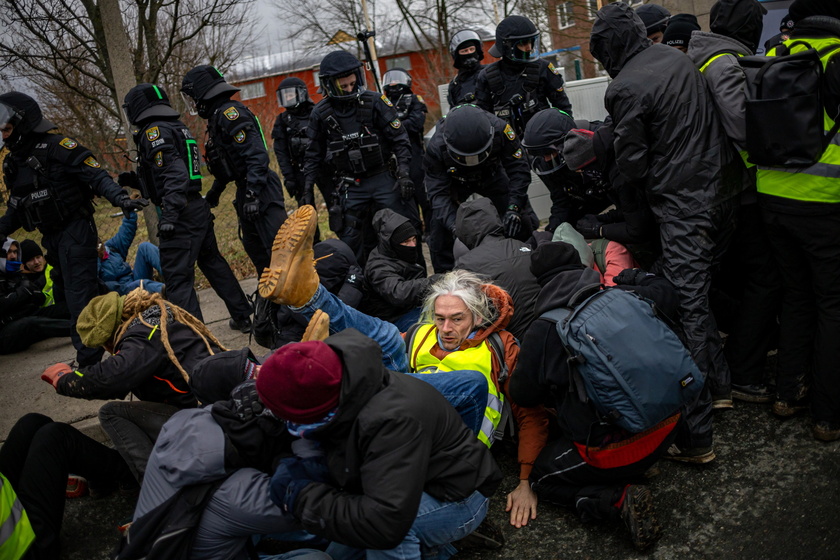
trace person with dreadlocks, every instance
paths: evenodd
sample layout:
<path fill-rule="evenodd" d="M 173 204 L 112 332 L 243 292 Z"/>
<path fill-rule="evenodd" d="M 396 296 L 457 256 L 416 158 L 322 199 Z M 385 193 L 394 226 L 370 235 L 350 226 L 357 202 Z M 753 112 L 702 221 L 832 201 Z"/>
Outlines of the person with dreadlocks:
<path fill-rule="evenodd" d="M 138 481 L 142 481 L 146 463 L 162 426 L 177 410 L 198 406 L 198 400 L 189 386 L 190 374 L 200 361 L 218 352 L 227 350 L 202 322 L 181 308 L 163 299 L 161 295 L 138 288 L 123 297 L 113 292 L 94 298 L 80 314 L 77 327 L 82 343 L 91 348 L 103 347 L 112 354 L 108 359 L 94 365 L 76 369 L 64 363 L 58 363 L 46 369 L 40 378 L 52 385 L 60 395 L 86 399 L 122 399 L 131 392 L 139 401 L 118 401 L 107 403 L 100 409 L 99 416 L 103 428 L 125 459 Z"/>

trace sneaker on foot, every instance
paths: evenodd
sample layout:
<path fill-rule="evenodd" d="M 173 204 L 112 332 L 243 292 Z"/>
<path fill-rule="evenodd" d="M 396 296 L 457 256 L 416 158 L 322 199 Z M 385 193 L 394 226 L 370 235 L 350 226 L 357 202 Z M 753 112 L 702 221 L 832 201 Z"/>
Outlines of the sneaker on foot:
<path fill-rule="evenodd" d="M 314 340 L 321 341 L 325 340 L 329 335 L 329 315 L 321 310 L 319 309 L 314 312 L 304 333 L 301 339 L 301 342 L 312 341 Z"/>
<path fill-rule="evenodd" d="M 662 531 L 655 514 L 652 495 L 649 489 L 642 485 L 628 485 L 624 491 L 620 513 L 622 519 L 629 531 L 634 545 L 640 551 L 649 547 L 659 539 Z"/>
<path fill-rule="evenodd" d="M 67 481 L 65 497 L 68 499 L 78 498 L 87 494 L 88 490 L 88 481 L 83 477 L 72 474 L 68 476 Z"/>
<path fill-rule="evenodd" d="M 777 398 L 772 407 L 772 412 L 777 416 L 783 418 L 788 418 L 808 409 L 808 403 L 803 400 L 786 400 Z"/>
<path fill-rule="evenodd" d="M 288 217 L 278 231 L 273 244 L 270 265 L 262 273 L 258 288 L 261 296 L 276 303 L 297 307 L 301 307 L 309 301 L 318 288 L 319 278 L 314 265 L 313 241 L 317 223 L 317 215 L 313 206 L 302 206 Z"/>
<path fill-rule="evenodd" d="M 697 464 L 705 464 L 714 460 L 716 456 L 712 447 L 682 448 L 673 443 L 662 457 L 676 461 Z"/>
<path fill-rule="evenodd" d="M 733 408 L 732 393 L 729 393 L 716 395 L 712 395 L 712 408 L 715 410 L 724 410 Z"/>
<path fill-rule="evenodd" d="M 252 320 L 248 317 L 238 320 L 231 318 L 229 321 L 229 329 L 239 331 L 245 334 L 250 333 L 252 328 Z"/>
<path fill-rule="evenodd" d="M 820 441 L 830 442 L 840 439 L 840 424 L 833 423 L 826 421 L 819 421 L 813 426 L 812 431 L 814 438 Z"/>
<path fill-rule="evenodd" d="M 740 401 L 758 403 L 769 403 L 774 401 L 774 394 L 764 382 L 759 384 L 741 385 L 732 384 L 732 398 Z"/>

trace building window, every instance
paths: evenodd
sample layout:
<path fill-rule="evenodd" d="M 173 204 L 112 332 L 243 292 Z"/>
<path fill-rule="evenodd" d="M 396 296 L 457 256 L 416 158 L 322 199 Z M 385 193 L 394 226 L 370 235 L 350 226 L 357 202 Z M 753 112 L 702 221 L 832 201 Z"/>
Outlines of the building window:
<path fill-rule="evenodd" d="M 411 68 L 410 56 L 403 56 L 401 57 L 397 57 L 389 58 L 385 60 L 386 71 L 395 68 L 400 68 L 410 72 Z"/>
<path fill-rule="evenodd" d="M 318 69 L 312 72 L 314 83 L 315 88 L 319 88 L 321 84 L 320 83 L 320 78 L 319 74 L 320 70 Z"/>
<path fill-rule="evenodd" d="M 243 101 L 256 98 L 263 97 L 265 96 L 265 91 L 264 82 L 256 82 L 254 83 L 244 84 L 240 86 L 240 97 Z"/>
<path fill-rule="evenodd" d="M 590 20 L 594 20 L 597 12 L 599 8 L 599 4 L 598 0 L 587 0 L 587 6 L 588 16 Z M 627 3 L 632 5 L 633 1 L 631 0 Z"/>
<path fill-rule="evenodd" d="M 568 28 L 574 25 L 573 10 L 574 2 L 562 2 L 557 5 L 558 25 L 560 29 Z"/>

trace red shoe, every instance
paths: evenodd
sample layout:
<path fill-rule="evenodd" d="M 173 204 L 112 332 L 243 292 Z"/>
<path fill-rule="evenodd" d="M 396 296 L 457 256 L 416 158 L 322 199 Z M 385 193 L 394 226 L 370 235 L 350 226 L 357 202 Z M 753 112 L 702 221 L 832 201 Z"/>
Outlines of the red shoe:
<path fill-rule="evenodd" d="M 65 497 L 69 499 L 78 498 L 84 496 L 88 493 L 88 484 L 86 479 L 80 476 L 74 475 L 68 475 Z"/>

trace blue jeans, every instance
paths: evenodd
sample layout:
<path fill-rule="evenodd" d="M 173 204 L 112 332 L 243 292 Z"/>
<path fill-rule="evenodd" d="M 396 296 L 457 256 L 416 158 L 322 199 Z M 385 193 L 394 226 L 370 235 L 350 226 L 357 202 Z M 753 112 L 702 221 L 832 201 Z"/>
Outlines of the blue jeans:
<path fill-rule="evenodd" d="M 365 558 L 369 560 L 445 560 L 454 555 L 456 550 L 450 543 L 464 538 L 477 528 L 486 516 L 489 499 L 475 490 L 469 497 L 457 502 L 442 502 L 423 492 L 416 519 L 400 545 L 390 550 L 359 549 L 336 543 L 331 544 L 326 551 L 334 560 L 355 560 Z"/>
<path fill-rule="evenodd" d="M 457 411 L 469 429 L 477 435 L 479 434 L 488 398 L 488 389 L 487 380 L 483 374 L 477 371 L 465 370 L 461 371 L 450 371 L 434 373 L 412 373 L 406 374 L 428 383 L 437 389 Z"/>
<path fill-rule="evenodd" d="M 416 307 L 391 322 L 402 332 L 406 332 L 415 324 L 419 321 L 422 309 L 421 307 Z"/>
<path fill-rule="evenodd" d="M 377 318 L 371 317 L 347 305 L 336 296 L 320 285 L 314 295 L 303 307 L 291 309 L 310 318 L 315 311 L 320 309 L 329 315 L 330 323 L 329 332 L 334 334 L 349 328 L 354 328 L 378 343 L 381 347 L 383 364 L 390 370 L 400 372 L 408 371 L 408 363 L 404 342 L 399 330 L 395 325 Z"/>
<path fill-rule="evenodd" d="M 133 275 L 134 280 L 130 282 L 126 285 L 126 293 L 140 286 L 140 282 L 142 279 L 144 289 L 149 292 L 154 293 L 160 293 L 163 287 L 163 283 L 151 280 L 156 269 L 161 274 L 160 254 L 158 247 L 148 242 L 143 242 L 139 244 L 134 262 Z"/>

